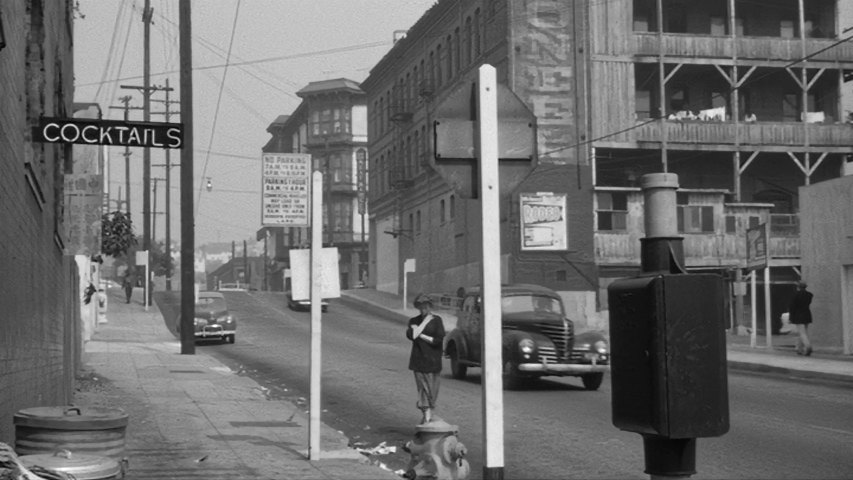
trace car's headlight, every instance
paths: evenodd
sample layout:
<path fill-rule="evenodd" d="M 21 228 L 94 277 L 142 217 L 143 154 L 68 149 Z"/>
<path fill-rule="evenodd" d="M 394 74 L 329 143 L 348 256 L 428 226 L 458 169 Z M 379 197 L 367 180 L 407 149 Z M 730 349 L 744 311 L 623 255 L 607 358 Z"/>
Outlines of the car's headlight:
<path fill-rule="evenodd" d="M 196 317 L 193 322 L 194 326 L 205 325 L 207 324 L 207 320 Z"/>
<path fill-rule="evenodd" d="M 534 351 L 535 345 L 534 340 L 526 338 L 519 341 L 518 347 L 521 352 L 525 354 L 530 354 Z"/>
<path fill-rule="evenodd" d="M 594 350 L 598 353 L 603 355 L 609 353 L 609 348 L 607 343 L 603 340 L 598 340 L 593 346 Z"/>
<path fill-rule="evenodd" d="M 227 316 L 222 316 L 217 318 L 217 321 L 220 322 L 226 323 L 230 323 L 233 321 L 233 317 L 230 315 L 225 315 Z"/>

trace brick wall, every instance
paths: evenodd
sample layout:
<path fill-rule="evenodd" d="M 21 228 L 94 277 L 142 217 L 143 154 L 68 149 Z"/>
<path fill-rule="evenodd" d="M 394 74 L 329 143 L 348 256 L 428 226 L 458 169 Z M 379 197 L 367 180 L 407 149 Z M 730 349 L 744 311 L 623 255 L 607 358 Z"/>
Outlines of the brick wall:
<path fill-rule="evenodd" d="M 41 116 L 64 116 L 70 112 L 73 88 L 72 24 L 70 0 L 48 1 L 3 0 L 1 7 L 7 44 L 0 54 L 0 169 L 0 266 L 4 278 L 0 282 L 0 422 L 0 441 L 10 443 L 14 440 L 13 414 L 22 408 L 65 404 L 70 401 L 79 351 L 77 345 L 79 318 L 75 288 L 76 266 L 71 258 L 63 255 L 61 234 L 62 180 L 70 150 L 61 146 L 34 144 L 30 142 L 30 130 Z"/>

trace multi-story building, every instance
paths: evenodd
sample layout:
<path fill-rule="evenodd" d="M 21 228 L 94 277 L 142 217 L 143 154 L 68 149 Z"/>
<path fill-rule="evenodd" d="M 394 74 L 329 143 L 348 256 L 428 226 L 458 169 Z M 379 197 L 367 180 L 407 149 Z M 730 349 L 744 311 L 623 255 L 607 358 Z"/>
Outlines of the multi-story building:
<path fill-rule="evenodd" d="M 837 0 L 775 2 L 769 6 L 738 0 L 691 2 L 683 0 L 609 0 L 605 2 L 538 0 L 440 0 L 397 42 L 361 85 L 368 97 L 370 134 L 372 254 L 371 282 L 381 289 L 400 292 L 406 259 L 415 258 L 416 271 L 407 277 L 414 289 L 453 292 L 456 285 L 479 281 L 478 200 L 464 199 L 435 169 L 434 134 L 435 108 L 462 86 L 475 82 L 477 66 L 488 63 L 496 67 L 499 80 L 517 95 L 536 116 L 536 146 L 530 175 L 501 193 L 501 246 L 504 282 L 531 281 L 555 288 L 583 316 L 606 305 L 606 288 L 611 280 L 638 272 L 643 224 L 642 195 L 638 181 L 645 173 L 668 172 L 679 174 L 678 219 L 688 270 L 719 271 L 732 280 L 733 306 L 742 305 L 746 267 L 746 230 L 769 223 L 770 282 L 784 288 L 797 279 L 799 262 L 797 186 L 839 176 L 852 149 L 853 128 L 844 109 L 844 89 L 853 61 L 853 44 L 844 40 L 839 18 L 853 6 Z M 519 206 L 522 196 L 543 191 L 566 198 L 566 247 L 558 252 L 525 249 Z M 775 295 L 771 307 L 775 321 L 784 310 L 784 297 Z"/>
<path fill-rule="evenodd" d="M 595 188 L 596 228 L 596 255 L 603 286 L 637 264 L 642 226 L 641 194 L 635 183 L 645 173 L 666 171 L 678 174 L 678 230 L 683 239 L 688 270 L 713 270 L 738 280 L 746 273 L 747 229 L 769 224 L 767 271 L 772 288 L 758 290 L 760 326 L 764 327 L 764 291 L 770 291 L 770 316 L 775 323 L 787 309 L 788 291 L 800 277 L 799 210 L 798 187 L 843 175 L 853 139 L 853 126 L 844 107 L 844 86 L 853 63 L 853 45 L 843 37 L 840 19 L 853 5 L 839 0 L 781 1 L 770 4 L 729 0 L 690 3 L 682 0 L 639 0 L 589 3 L 589 33 L 590 137 Z M 745 323 L 736 300 L 737 322 Z"/>
<path fill-rule="evenodd" d="M 65 254 L 68 233 L 63 223 L 64 175 L 72 170 L 72 149 L 69 145 L 32 142 L 32 129 L 38 126 L 41 117 L 72 118 L 73 114 L 73 4 L 71 0 L 47 2 L 41 1 L 7 0 L 0 5 L 0 102 L 0 163 L 3 173 L 0 178 L 0 270 L 3 274 L 3 286 L 0 290 L 0 330 L 4 331 L 0 339 L 0 441 L 11 444 L 14 438 L 13 416 L 18 410 L 31 407 L 68 404 L 72 398 L 76 369 L 80 364 L 81 347 L 79 279 L 74 256 Z"/>
<path fill-rule="evenodd" d="M 367 244 L 368 240 L 366 184 L 367 166 L 367 110 L 364 93 L 356 82 L 348 79 L 334 79 L 312 82 L 296 93 L 304 100 L 289 116 L 280 116 L 266 130 L 273 136 L 262 150 L 266 153 L 308 153 L 312 155 L 313 169 L 324 172 L 323 205 L 323 246 L 338 247 L 341 289 L 352 288 L 367 275 Z M 309 229 L 304 227 L 265 227 L 258 231 L 258 239 L 265 239 L 268 249 L 269 283 L 273 289 L 284 288 L 283 274 L 289 263 L 289 250 L 293 248 L 307 248 L 310 244 Z"/>

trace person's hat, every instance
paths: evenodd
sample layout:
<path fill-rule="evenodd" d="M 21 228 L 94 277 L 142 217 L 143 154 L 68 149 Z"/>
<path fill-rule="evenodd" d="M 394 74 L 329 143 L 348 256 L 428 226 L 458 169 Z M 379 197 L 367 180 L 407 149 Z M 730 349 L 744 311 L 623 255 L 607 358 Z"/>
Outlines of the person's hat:
<path fill-rule="evenodd" d="M 428 304 L 432 305 L 432 301 L 430 297 L 428 295 L 421 293 L 416 296 L 413 302 L 413 305 L 417 308 L 419 307 L 423 304 Z"/>

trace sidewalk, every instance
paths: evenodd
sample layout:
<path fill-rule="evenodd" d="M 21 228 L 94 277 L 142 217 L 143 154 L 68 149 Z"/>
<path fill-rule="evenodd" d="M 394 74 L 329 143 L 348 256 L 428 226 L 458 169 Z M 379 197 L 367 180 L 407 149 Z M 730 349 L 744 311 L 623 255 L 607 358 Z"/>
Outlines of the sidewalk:
<path fill-rule="evenodd" d="M 843 355 L 839 352 L 822 349 L 817 345 L 811 357 L 798 356 L 794 351 L 795 334 L 777 335 L 771 338 L 772 348 L 766 348 L 766 338 L 762 335 L 758 335 L 756 347 L 750 347 L 750 337 L 733 335 L 726 333 L 728 366 L 731 371 L 747 371 L 759 373 L 767 373 L 805 380 L 839 382 L 853 386 L 853 355 Z M 342 290 L 342 302 L 355 302 L 366 308 L 398 318 L 402 322 L 418 314 L 409 301 L 405 309 L 400 296 L 371 289 Z M 455 324 L 456 318 L 444 311 L 439 311 L 446 324 L 450 323 L 448 330 Z"/>
<path fill-rule="evenodd" d="M 322 424 L 319 461 L 308 461 L 308 407 L 268 398 L 264 388 L 252 380 L 233 371 L 201 350 L 194 355 L 180 355 L 180 342 L 168 331 L 155 303 L 146 312 L 141 300 L 141 289 L 136 289 L 132 304 L 126 304 L 120 289 L 109 289 L 107 323 L 99 324 L 91 341 L 86 344 L 84 358 L 85 372 L 79 379 L 74 401 L 76 405 L 122 408 L 129 416 L 126 438 L 129 466 L 126 479 L 318 479 L 400 479 L 397 474 L 379 467 L 380 458 L 369 458 L 350 447 L 344 434 Z"/>

